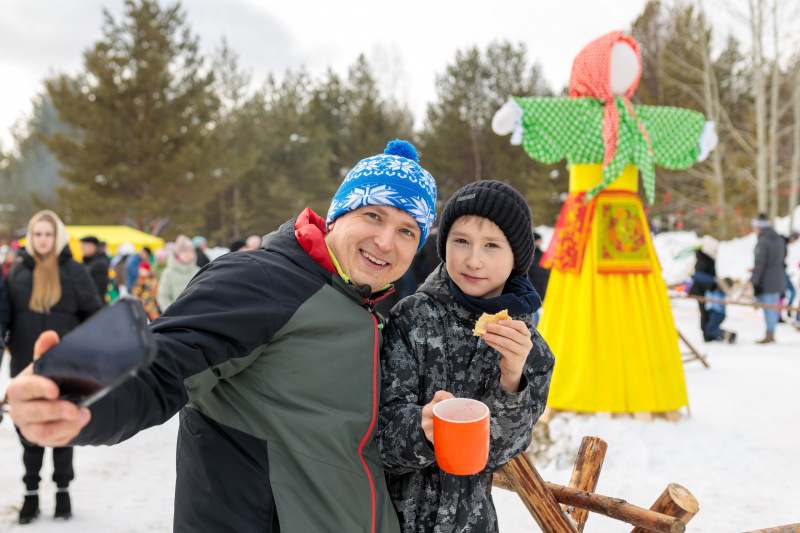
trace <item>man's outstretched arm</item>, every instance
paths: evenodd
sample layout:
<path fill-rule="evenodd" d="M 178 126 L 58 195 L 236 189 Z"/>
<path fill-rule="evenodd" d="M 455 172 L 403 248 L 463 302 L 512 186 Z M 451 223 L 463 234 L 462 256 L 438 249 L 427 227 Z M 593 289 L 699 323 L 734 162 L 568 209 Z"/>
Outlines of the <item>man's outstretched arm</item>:
<path fill-rule="evenodd" d="M 12 417 L 23 436 L 31 442 L 45 446 L 116 444 L 142 430 L 165 422 L 190 401 L 210 391 L 220 379 L 229 377 L 244 369 L 258 356 L 274 334 L 289 319 L 280 312 L 280 295 L 276 295 L 263 264 L 250 254 L 230 254 L 210 264 L 200 272 L 166 313 L 151 325 L 158 345 L 158 353 L 152 365 L 131 378 L 87 409 L 79 409 L 69 402 L 57 400 L 59 388 L 49 379 L 34 375 L 30 366 L 13 381 L 8 391 Z M 53 332 L 47 332 L 37 344 L 37 353 L 43 353 L 59 340 Z"/>

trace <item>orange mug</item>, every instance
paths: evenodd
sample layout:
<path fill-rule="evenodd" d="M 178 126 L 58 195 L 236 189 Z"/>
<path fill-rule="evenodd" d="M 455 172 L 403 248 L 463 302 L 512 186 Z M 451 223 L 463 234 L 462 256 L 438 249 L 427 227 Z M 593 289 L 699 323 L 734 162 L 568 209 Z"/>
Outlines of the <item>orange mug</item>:
<path fill-rule="evenodd" d="M 490 435 L 490 410 L 485 404 L 477 400 L 462 398 L 453 398 L 437 403 L 433 409 L 434 448 L 438 466 L 447 473 L 458 475 L 471 475 L 482 471 L 486 466 L 488 458 Z"/>

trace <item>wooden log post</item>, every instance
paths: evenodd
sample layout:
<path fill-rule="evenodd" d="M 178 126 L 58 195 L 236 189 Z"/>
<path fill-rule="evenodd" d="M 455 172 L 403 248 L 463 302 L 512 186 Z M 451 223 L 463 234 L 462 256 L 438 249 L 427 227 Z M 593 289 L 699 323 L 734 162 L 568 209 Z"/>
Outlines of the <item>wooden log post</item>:
<path fill-rule="evenodd" d="M 650 510 L 644 509 L 628 503 L 624 500 L 578 490 L 573 488 L 551 483 L 545 483 L 557 501 L 562 504 L 579 508 L 607 516 L 611 518 L 644 528 L 645 530 L 666 533 L 682 533 L 685 529 L 685 525 L 681 519 Z M 504 473 L 495 473 L 493 483 L 494 487 L 517 492 Z"/>
<path fill-rule="evenodd" d="M 771 528 L 764 529 L 748 532 L 749 533 L 800 533 L 800 523 L 796 523 L 798 524 L 793 524 Z"/>
<path fill-rule="evenodd" d="M 686 525 L 699 511 L 699 504 L 692 494 L 686 489 L 680 485 L 674 483 L 669 485 L 651 507 L 650 510 L 679 519 Z M 631 533 L 646 533 L 646 529 L 636 526 Z"/>
<path fill-rule="evenodd" d="M 578 533 L 572 522 L 563 512 L 557 501 L 536 470 L 527 454 L 523 452 L 504 466 L 503 471 L 509 483 L 522 500 L 543 533 Z"/>
<path fill-rule="evenodd" d="M 515 492 L 514 488 L 511 484 L 506 475 L 502 471 L 498 471 L 493 476 L 493 487 L 501 488 L 501 489 L 513 492 Z"/>
<path fill-rule="evenodd" d="M 611 518 L 637 526 L 649 531 L 655 531 L 661 533 L 684 533 L 685 525 L 681 519 L 651 510 L 647 510 L 628 503 L 624 500 L 578 490 L 573 488 L 546 482 L 547 487 L 552 492 L 558 502 L 607 516 Z"/>
<path fill-rule="evenodd" d="M 572 474 L 569 483 L 569 487 L 588 492 L 594 492 L 597 486 L 608 444 L 599 437 L 583 437 L 576 459 Z M 579 533 L 583 532 L 589 514 L 587 510 L 571 506 L 565 506 L 564 510 L 568 516 L 571 516 Z"/>

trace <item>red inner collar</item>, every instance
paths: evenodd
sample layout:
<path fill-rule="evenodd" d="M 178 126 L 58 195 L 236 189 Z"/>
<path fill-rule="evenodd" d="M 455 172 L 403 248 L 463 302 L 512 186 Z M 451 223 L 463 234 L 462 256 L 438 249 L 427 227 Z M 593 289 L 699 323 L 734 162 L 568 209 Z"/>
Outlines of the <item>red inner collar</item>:
<path fill-rule="evenodd" d="M 297 218 L 295 224 L 295 235 L 303 249 L 321 266 L 332 273 L 338 275 L 337 270 L 334 265 L 324 238 L 328 232 L 325 220 L 312 211 L 310 208 L 306 208 Z"/>

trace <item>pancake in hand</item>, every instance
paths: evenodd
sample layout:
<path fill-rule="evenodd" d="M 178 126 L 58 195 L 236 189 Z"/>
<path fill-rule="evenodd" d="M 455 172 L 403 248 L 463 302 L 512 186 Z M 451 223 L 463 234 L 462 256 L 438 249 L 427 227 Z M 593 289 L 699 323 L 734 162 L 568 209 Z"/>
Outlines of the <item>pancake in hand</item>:
<path fill-rule="evenodd" d="M 486 326 L 490 323 L 498 324 L 500 320 L 511 320 L 511 318 L 508 314 L 507 310 L 504 310 L 492 315 L 485 313 L 479 318 L 473 330 L 473 335 L 481 337 L 487 332 Z"/>

